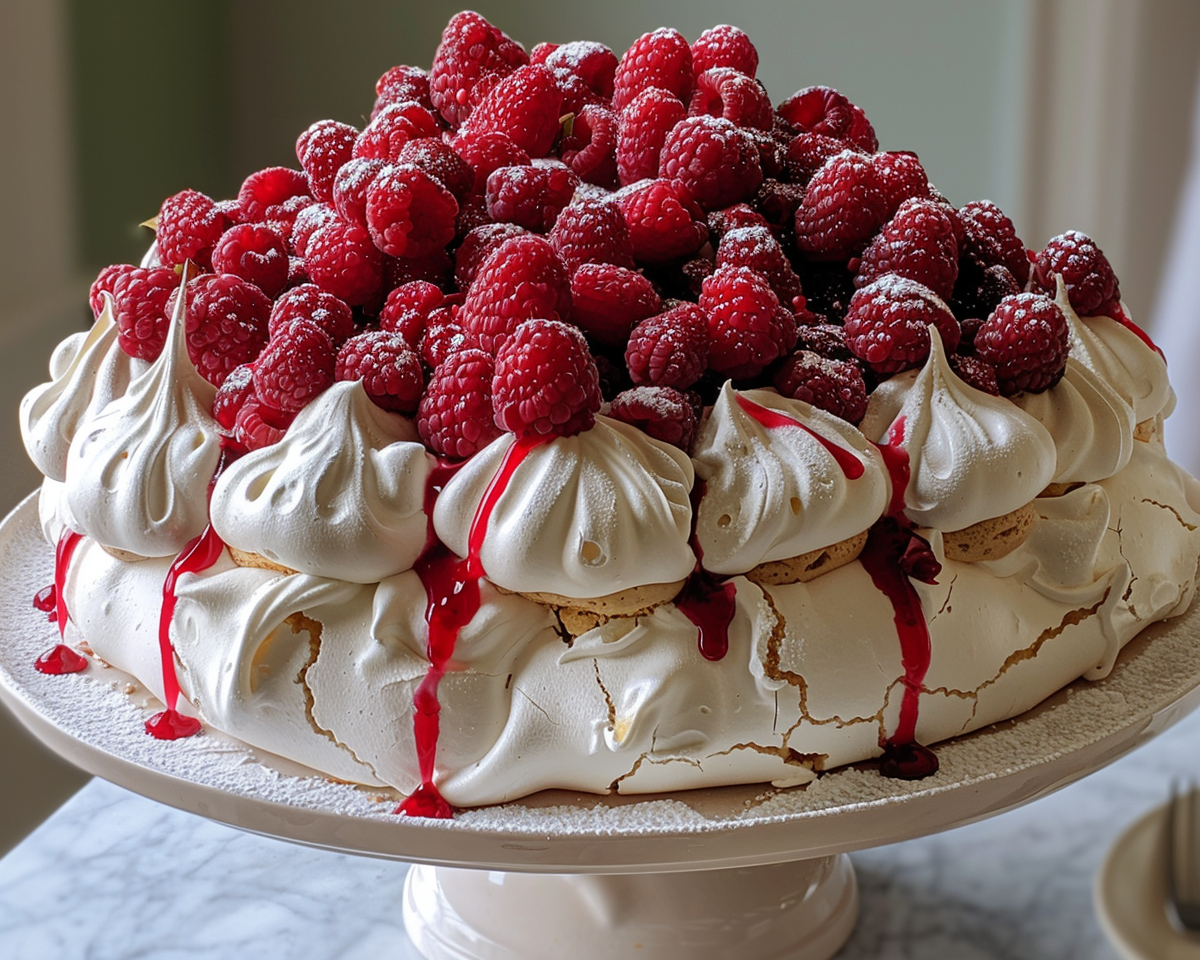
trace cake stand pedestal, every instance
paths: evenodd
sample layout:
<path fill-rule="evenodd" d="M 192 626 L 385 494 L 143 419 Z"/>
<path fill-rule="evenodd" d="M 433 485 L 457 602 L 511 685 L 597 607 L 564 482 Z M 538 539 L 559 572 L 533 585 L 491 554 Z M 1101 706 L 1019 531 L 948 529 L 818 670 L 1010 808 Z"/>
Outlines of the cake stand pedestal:
<path fill-rule="evenodd" d="M 339 852 L 415 862 L 403 899 L 411 936 L 429 960 L 504 960 L 648 958 L 828 958 L 837 952 L 855 924 L 856 892 L 847 853 L 945 830 L 1014 808 L 1069 784 L 1143 744 L 1200 705 L 1200 604 L 1172 621 L 1152 626 L 1126 647 L 1109 677 L 1094 683 L 1079 680 L 1021 717 L 936 746 L 941 770 L 915 783 L 885 779 L 869 764 L 832 770 L 804 787 L 784 789 L 755 785 L 689 791 L 670 796 L 602 797 L 552 790 L 505 805 L 460 811 L 453 820 L 419 820 L 392 815 L 398 796 L 335 782 L 212 732 L 168 743 L 145 736 L 142 723 L 161 706 L 129 675 L 94 662 L 81 674 L 47 677 L 33 669 L 36 657 L 57 641 L 57 628 L 30 605 L 33 594 L 52 580 L 53 552 L 39 535 L 35 497 L 30 497 L 0 525 L 0 698 L 44 744 L 86 770 L 153 799 L 248 831 Z"/>

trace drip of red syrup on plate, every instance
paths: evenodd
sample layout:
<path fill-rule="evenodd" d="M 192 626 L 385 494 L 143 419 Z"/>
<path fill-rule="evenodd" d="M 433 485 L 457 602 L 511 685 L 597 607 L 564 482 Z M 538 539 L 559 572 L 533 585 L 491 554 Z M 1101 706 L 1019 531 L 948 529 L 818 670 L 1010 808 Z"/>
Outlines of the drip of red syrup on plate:
<path fill-rule="evenodd" d="M 37 592 L 33 599 L 33 605 L 35 609 L 49 614 L 48 618 L 49 622 L 57 622 L 57 590 L 55 584 L 51 583 Z"/>
<path fill-rule="evenodd" d="M 518 467 L 532 449 L 546 441 L 548 437 L 524 436 L 515 438 L 506 452 L 498 470 L 486 489 L 469 529 L 467 558 L 460 559 L 430 533 L 430 542 L 414 567 L 426 591 L 427 653 L 430 665 L 414 695 L 414 737 L 421 780 L 419 787 L 396 808 L 395 812 L 406 816 L 445 819 L 452 817 L 453 809 L 441 795 L 434 782 L 440 726 L 440 705 L 438 687 L 453 654 L 460 630 L 472 621 L 480 606 L 479 580 L 486 574 L 479 557 L 491 515 Z M 426 511 L 430 518 L 437 493 L 456 468 L 441 464 L 431 475 L 426 488 Z"/>
<path fill-rule="evenodd" d="M 40 673 L 48 675 L 60 675 L 80 672 L 87 668 L 88 662 L 87 658 L 78 653 L 65 644 L 59 643 L 38 657 L 35 662 L 35 669 Z"/>
<path fill-rule="evenodd" d="M 65 600 L 65 583 L 72 557 L 84 535 L 64 527 L 56 547 L 54 582 L 36 594 L 32 603 L 36 608 L 48 612 L 50 621 L 57 623 L 61 640 L 64 636 L 69 615 Z M 87 665 L 87 659 L 61 642 L 37 658 L 34 665 L 38 672 L 49 675 L 58 675 L 81 672 Z"/>
<path fill-rule="evenodd" d="M 728 651 L 728 632 L 736 607 L 736 586 L 703 568 L 703 552 L 695 528 L 699 505 L 705 495 L 706 485 L 703 480 L 697 479 L 691 492 L 693 524 L 690 545 L 697 559 L 695 567 L 674 602 L 677 608 L 698 628 L 697 640 L 699 651 L 704 658 L 711 661 L 721 661 Z"/>

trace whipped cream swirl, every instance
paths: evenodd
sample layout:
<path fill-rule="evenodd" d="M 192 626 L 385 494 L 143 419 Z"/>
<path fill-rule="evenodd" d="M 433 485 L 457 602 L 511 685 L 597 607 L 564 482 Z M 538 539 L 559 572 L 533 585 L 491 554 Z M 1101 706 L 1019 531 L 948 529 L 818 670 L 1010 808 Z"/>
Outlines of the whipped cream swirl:
<path fill-rule="evenodd" d="M 420 443 L 411 422 L 372 403 L 359 381 L 335 383 L 300 413 L 280 442 L 243 456 L 224 471 L 213 491 L 210 509 L 213 527 L 226 543 L 305 573 L 360 583 L 372 583 L 411 568 L 426 542 L 427 520 L 424 510 L 426 482 L 434 460 Z"/>
<path fill-rule="evenodd" d="M 698 508 L 696 530 L 705 568 L 717 574 L 745 573 L 761 563 L 793 557 L 837 543 L 867 529 L 883 513 L 891 493 L 888 477 L 879 453 L 860 431 L 841 419 L 801 401 L 786 398 L 772 390 L 749 390 L 740 394 L 726 382 L 698 438 L 694 455 L 698 476 L 705 480 L 706 490 Z M 791 425 L 767 426 L 739 402 L 739 397 L 792 421 Z M 830 444 L 852 456 L 862 467 L 849 472 L 836 461 Z"/>

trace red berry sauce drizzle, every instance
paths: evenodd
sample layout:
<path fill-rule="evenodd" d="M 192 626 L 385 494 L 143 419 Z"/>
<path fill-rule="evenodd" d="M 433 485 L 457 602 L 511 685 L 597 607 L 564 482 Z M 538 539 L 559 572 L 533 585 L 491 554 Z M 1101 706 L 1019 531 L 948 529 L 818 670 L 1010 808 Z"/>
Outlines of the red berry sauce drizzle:
<path fill-rule="evenodd" d="M 544 442 L 548 437 L 522 436 L 514 439 L 486 490 L 469 528 L 467 557 L 461 560 L 431 534 L 428 546 L 414 566 L 427 594 L 427 655 L 431 665 L 414 694 L 414 734 L 421 785 L 396 808 L 395 812 L 406 816 L 445 819 L 452 817 L 453 809 L 441 795 L 434 782 L 437 748 L 440 730 L 440 707 L 438 687 L 454 650 L 459 633 L 473 618 L 480 606 L 479 580 L 486 575 L 479 556 L 492 512 L 518 467 L 532 449 Z M 437 493 L 456 468 L 449 465 L 439 465 L 432 473 L 427 486 L 426 511 L 430 518 Z"/>
<path fill-rule="evenodd" d="M 58 624 L 61 639 L 65 634 L 68 615 L 65 599 L 65 581 L 73 555 L 84 535 L 64 527 L 56 547 L 54 583 L 36 594 L 33 603 L 36 608 L 49 613 L 49 619 Z M 35 668 L 38 672 L 49 675 L 58 675 L 81 672 L 87 667 L 88 660 L 65 644 L 60 642 L 37 658 Z"/>
<path fill-rule="evenodd" d="M 170 629 L 177 601 L 176 590 L 179 577 L 186 573 L 196 573 L 209 569 L 218 561 L 226 546 L 209 522 L 201 534 L 189 542 L 171 565 L 163 583 L 158 633 L 162 671 L 165 709 L 153 715 L 145 724 L 146 732 L 156 739 L 174 740 L 192 736 L 199 732 L 202 725 L 198 719 L 179 713 L 177 706 L 181 691 L 175 666 L 174 648 L 170 638 Z M 221 455 L 207 491 L 210 498 L 214 484 L 226 467 L 237 455 L 222 441 Z"/>

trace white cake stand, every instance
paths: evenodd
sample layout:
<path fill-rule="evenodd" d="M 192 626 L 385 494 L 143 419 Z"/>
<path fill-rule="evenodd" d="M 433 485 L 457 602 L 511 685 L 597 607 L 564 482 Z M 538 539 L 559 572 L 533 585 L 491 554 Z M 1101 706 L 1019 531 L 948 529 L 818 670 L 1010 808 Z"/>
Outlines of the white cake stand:
<path fill-rule="evenodd" d="M 1079 681 L 1022 717 L 937 746 L 941 769 L 934 777 L 912 783 L 885 779 L 868 765 L 834 770 L 804 788 L 730 787 L 643 798 L 600 797 L 556 790 L 501 806 L 462 811 L 450 822 L 395 817 L 396 795 L 340 784 L 211 732 L 185 740 L 164 743 L 144 735 L 142 721 L 161 706 L 130 676 L 95 663 L 77 675 L 47 677 L 33 670 L 34 659 L 57 640 L 57 629 L 30 605 L 34 593 L 52 579 L 52 551 L 39 535 L 35 500 L 29 497 L 0 526 L 0 698 L 41 741 L 82 768 L 156 800 L 252 832 L 348 853 L 417 862 L 406 885 L 404 911 L 409 934 L 429 960 L 502 960 L 648 958 L 825 960 L 841 949 L 857 918 L 857 893 L 848 851 L 917 837 L 1000 813 L 1064 786 L 1148 741 L 1200 704 L 1200 604 L 1178 619 L 1151 627 L 1127 647 L 1110 677 L 1097 683 Z"/>

